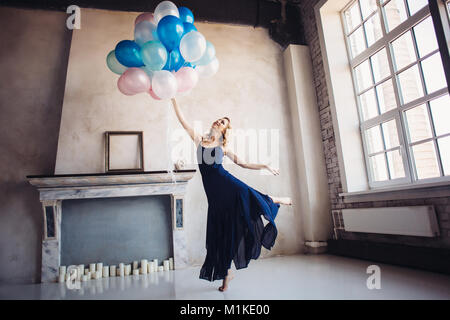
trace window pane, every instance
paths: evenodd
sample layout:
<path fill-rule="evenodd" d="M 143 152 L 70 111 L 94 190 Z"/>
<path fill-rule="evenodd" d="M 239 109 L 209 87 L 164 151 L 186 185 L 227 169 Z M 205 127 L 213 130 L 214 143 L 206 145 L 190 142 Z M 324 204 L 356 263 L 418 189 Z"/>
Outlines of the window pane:
<path fill-rule="evenodd" d="M 417 64 L 410 68 L 409 68 L 398 75 L 399 82 L 401 90 L 401 94 L 403 98 L 403 103 L 405 104 L 420 97 L 424 95 L 420 77 L 418 68 Z"/>
<path fill-rule="evenodd" d="M 361 9 L 362 13 L 364 19 L 377 9 L 376 0 L 360 0 Z"/>
<path fill-rule="evenodd" d="M 443 167 L 444 175 L 450 175 L 450 136 L 446 136 L 448 137 L 442 138 L 437 140 L 438 142 L 439 151 L 441 158 L 442 165 Z"/>
<path fill-rule="evenodd" d="M 356 80 L 357 84 L 358 92 L 360 92 L 369 87 L 374 84 L 373 83 L 370 66 L 369 64 L 369 60 L 365 60 L 364 62 L 358 65 L 355 69 Z"/>
<path fill-rule="evenodd" d="M 378 155 L 369 157 L 369 162 L 371 170 L 372 170 L 373 176 L 374 181 L 379 181 L 388 180 L 388 172 L 387 174 L 385 155 L 384 153 Z"/>
<path fill-rule="evenodd" d="M 396 150 L 388 152 L 387 153 L 388 163 L 391 179 L 393 179 L 405 177 L 405 175 L 402 158 L 400 152 L 400 150 Z"/>
<path fill-rule="evenodd" d="M 360 53 L 366 49 L 366 46 L 362 27 L 359 27 L 357 30 L 352 33 L 349 37 L 352 56 L 353 57 L 355 57 Z"/>
<path fill-rule="evenodd" d="M 357 0 L 354 5 L 349 9 L 345 12 L 345 19 L 347 24 L 347 28 L 348 32 L 352 31 L 357 25 L 361 23 L 361 18 L 358 1 L 357 3 Z"/>
<path fill-rule="evenodd" d="M 397 71 L 408 65 L 416 61 L 417 60 L 414 48 L 411 32 L 408 31 L 394 41 L 393 40 L 392 45 L 394 56 L 394 60 Z"/>
<path fill-rule="evenodd" d="M 398 133 L 395 120 L 393 119 L 382 124 L 383 135 L 385 144 L 385 148 L 388 149 L 393 148 L 399 146 L 399 142 Z"/>
<path fill-rule="evenodd" d="M 388 76 L 390 73 L 390 71 L 385 47 L 370 58 L 372 65 L 375 81 L 376 82 L 377 82 Z"/>
<path fill-rule="evenodd" d="M 378 98 L 378 101 L 381 113 L 384 113 L 397 107 L 394 90 L 392 82 L 392 79 L 390 79 L 386 81 L 377 86 L 376 85 L 376 90 Z"/>
<path fill-rule="evenodd" d="M 430 101 L 430 105 L 435 131 L 437 136 L 450 132 L 450 98 L 448 94 L 444 96 L 434 100 Z"/>
<path fill-rule="evenodd" d="M 368 152 L 370 154 L 380 151 L 384 150 L 384 148 L 381 134 L 380 127 L 379 125 L 378 125 L 366 130 L 366 137 Z"/>
<path fill-rule="evenodd" d="M 414 33 L 416 40 L 419 54 L 420 58 L 431 52 L 438 49 L 438 45 L 435 34 L 435 30 L 433 24 L 431 16 L 430 16 L 424 20 L 413 28 L 414 29 Z"/>
<path fill-rule="evenodd" d="M 407 19 L 406 10 L 403 0 L 393 0 L 388 3 L 388 4 L 384 6 L 385 16 L 386 14 L 388 28 L 388 32 L 392 30 L 401 23 Z"/>
<path fill-rule="evenodd" d="M 443 67 L 440 54 L 438 51 L 437 53 L 426 59 L 421 62 L 423 71 L 424 77 L 427 93 L 431 93 L 447 86 Z"/>
<path fill-rule="evenodd" d="M 436 154 L 433 140 L 425 143 L 416 145 L 412 147 L 415 164 L 416 171 L 417 173 L 418 179 L 423 179 L 436 177 L 440 176 L 437 160 Z"/>
<path fill-rule="evenodd" d="M 429 119 L 428 113 L 425 105 L 421 105 L 410 109 L 405 112 L 410 142 L 414 142 L 433 137 L 432 136 L 432 132 Z"/>
<path fill-rule="evenodd" d="M 360 101 L 363 120 L 365 120 L 378 116 L 378 110 L 376 102 L 375 94 L 373 89 L 371 89 L 364 93 L 364 94 L 360 95 Z"/>
<path fill-rule="evenodd" d="M 378 13 L 377 13 L 364 23 L 364 25 L 366 33 L 368 45 L 369 47 L 378 40 L 382 37 L 381 24 L 380 19 Z"/>
<path fill-rule="evenodd" d="M 422 8 L 426 5 L 428 4 L 428 0 L 409 0 L 407 1 L 408 3 L 409 11 L 411 16 L 413 15 Z"/>

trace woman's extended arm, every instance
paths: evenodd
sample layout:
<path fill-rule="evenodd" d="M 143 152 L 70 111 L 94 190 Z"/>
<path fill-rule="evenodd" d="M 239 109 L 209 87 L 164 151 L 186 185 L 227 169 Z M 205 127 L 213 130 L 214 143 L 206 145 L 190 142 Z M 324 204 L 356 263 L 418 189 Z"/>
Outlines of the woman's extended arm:
<path fill-rule="evenodd" d="M 266 169 L 275 175 L 279 175 L 279 170 L 273 168 L 266 164 L 254 164 L 246 163 L 235 154 L 227 148 L 225 150 L 225 154 L 234 162 L 238 165 L 244 168 L 256 170 Z"/>
<path fill-rule="evenodd" d="M 184 117 L 184 116 L 176 102 L 175 98 L 172 98 L 171 100 L 176 114 L 179 121 L 183 127 L 184 128 L 195 143 L 200 140 L 200 136 L 199 135 L 195 133 L 194 129 L 188 124 Z"/>

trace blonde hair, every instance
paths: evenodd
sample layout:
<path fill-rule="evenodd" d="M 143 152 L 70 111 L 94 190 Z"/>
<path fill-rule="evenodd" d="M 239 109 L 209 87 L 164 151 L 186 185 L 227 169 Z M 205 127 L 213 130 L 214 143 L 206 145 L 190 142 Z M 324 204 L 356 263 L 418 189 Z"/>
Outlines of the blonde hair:
<path fill-rule="evenodd" d="M 227 127 L 223 130 L 222 135 L 220 139 L 220 140 L 225 148 L 226 144 L 227 146 L 229 135 L 229 130 L 227 129 L 232 129 L 231 122 L 231 120 L 227 117 L 223 117 L 223 119 L 227 119 L 228 121 L 228 123 Z M 203 135 L 201 138 L 202 142 L 205 141 L 205 137 Z M 209 139 L 210 138 L 208 134 L 207 133 Z"/>
<path fill-rule="evenodd" d="M 224 130 L 224 132 L 222 132 L 222 143 L 224 147 L 227 145 L 229 136 L 229 130 L 227 129 L 232 129 L 231 125 L 231 121 L 228 117 L 224 117 L 222 118 L 229 120 L 228 125 Z"/>

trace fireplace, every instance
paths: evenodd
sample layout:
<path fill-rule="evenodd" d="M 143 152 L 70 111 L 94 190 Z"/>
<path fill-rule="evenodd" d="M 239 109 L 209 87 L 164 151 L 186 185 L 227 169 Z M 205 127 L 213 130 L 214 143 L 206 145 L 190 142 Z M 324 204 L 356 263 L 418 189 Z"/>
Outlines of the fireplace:
<path fill-rule="evenodd" d="M 97 263 L 116 264 L 120 262 L 129 262 L 143 258 L 161 259 L 173 254 L 175 270 L 188 265 L 188 258 L 186 252 L 186 236 L 184 230 L 184 197 L 188 181 L 192 178 L 196 170 L 177 170 L 171 173 L 164 171 L 153 171 L 133 173 L 83 174 L 72 175 L 28 176 L 28 181 L 38 189 L 43 212 L 44 228 L 42 243 L 42 257 L 41 282 L 53 282 L 57 280 L 59 265 Z M 121 246 L 129 248 L 128 252 L 117 253 Z M 148 224 L 159 223 L 158 226 Z"/>

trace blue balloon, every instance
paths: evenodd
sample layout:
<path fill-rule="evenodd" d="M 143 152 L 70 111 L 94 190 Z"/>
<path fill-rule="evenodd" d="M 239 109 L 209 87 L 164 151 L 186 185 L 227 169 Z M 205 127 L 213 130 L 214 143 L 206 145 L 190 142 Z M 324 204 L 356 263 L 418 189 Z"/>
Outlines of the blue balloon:
<path fill-rule="evenodd" d="M 182 21 L 178 18 L 172 15 L 167 15 L 160 20 L 157 27 L 157 31 L 159 39 L 164 45 L 169 52 L 178 47 L 181 39 L 183 35 L 184 29 Z"/>
<path fill-rule="evenodd" d="M 178 10 L 180 19 L 184 22 L 189 23 L 194 23 L 194 16 L 191 10 L 186 7 L 179 7 Z"/>
<path fill-rule="evenodd" d="M 177 71 L 182 67 L 184 66 L 185 62 L 178 48 L 175 48 L 175 49 L 171 51 L 167 60 L 166 64 L 163 68 L 163 70 L 172 71 Z"/>
<path fill-rule="evenodd" d="M 141 49 L 138 44 L 133 41 L 129 40 L 122 40 L 116 45 L 115 50 L 115 55 L 118 61 L 123 65 L 127 67 L 140 67 L 144 65 L 142 61 L 141 54 Z"/>
<path fill-rule="evenodd" d="M 141 53 L 142 59 L 145 65 L 151 70 L 157 71 L 162 69 L 166 63 L 168 58 L 168 54 L 163 44 L 159 41 L 153 41 L 149 41 L 144 44 L 141 48 Z"/>
<path fill-rule="evenodd" d="M 184 62 L 183 67 L 190 67 L 195 69 L 196 67 L 197 66 L 190 62 Z"/>
<path fill-rule="evenodd" d="M 183 35 L 191 31 L 198 31 L 196 27 L 195 27 L 193 23 L 189 23 L 185 22 L 183 23 L 184 31 Z"/>

